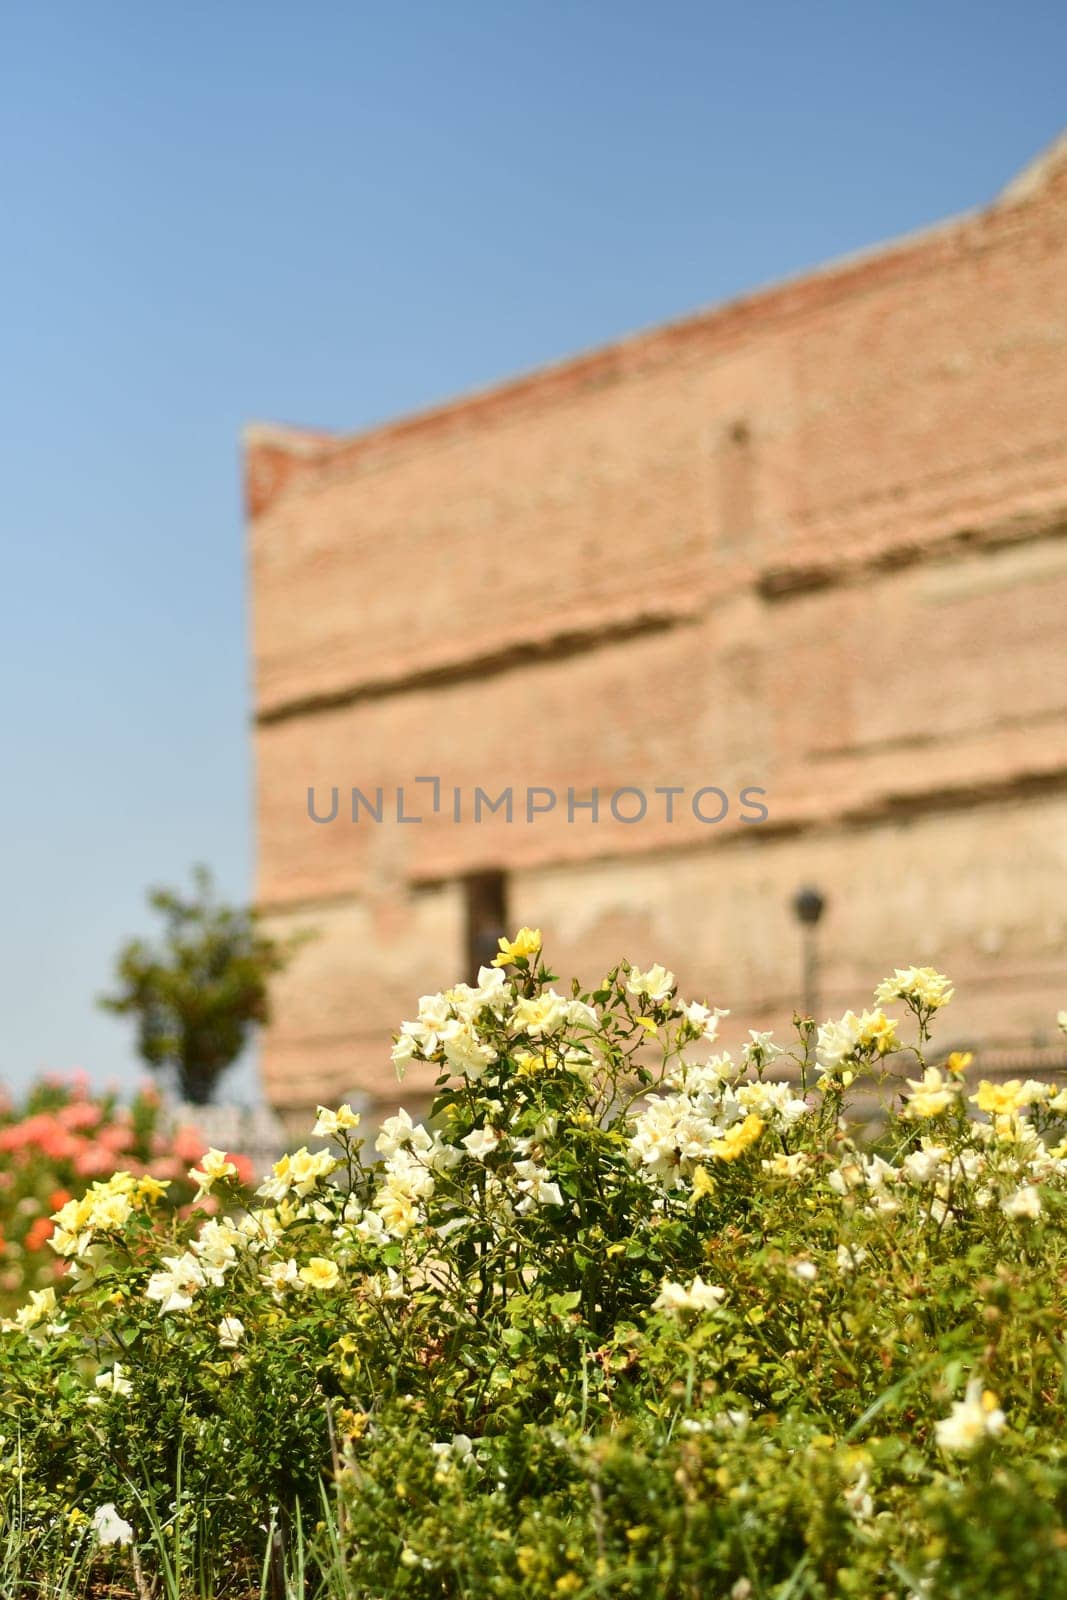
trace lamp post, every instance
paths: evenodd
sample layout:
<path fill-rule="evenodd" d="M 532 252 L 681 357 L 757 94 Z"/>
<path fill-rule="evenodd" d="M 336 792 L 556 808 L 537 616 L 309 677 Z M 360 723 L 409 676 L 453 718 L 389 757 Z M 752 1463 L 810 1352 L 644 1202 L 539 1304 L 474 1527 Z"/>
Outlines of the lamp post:
<path fill-rule="evenodd" d="M 814 1019 L 818 1002 L 818 966 L 816 929 L 825 909 L 826 898 L 818 889 L 811 886 L 804 886 L 797 891 L 792 900 L 792 909 L 802 929 L 803 957 L 803 995 L 805 1014 Z"/>

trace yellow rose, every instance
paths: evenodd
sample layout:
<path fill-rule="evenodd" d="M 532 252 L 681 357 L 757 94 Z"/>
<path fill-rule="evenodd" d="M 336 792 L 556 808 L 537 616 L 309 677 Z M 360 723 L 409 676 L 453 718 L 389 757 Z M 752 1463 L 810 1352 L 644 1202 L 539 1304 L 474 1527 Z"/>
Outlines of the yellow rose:
<path fill-rule="evenodd" d="M 299 1270 L 299 1278 L 306 1286 L 319 1291 L 329 1290 L 336 1287 L 340 1279 L 340 1272 L 335 1262 L 323 1257 L 312 1257 L 306 1265 Z"/>
<path fill-rule="evenodd" d="M 188 1177 L 198 1185 L 197 1199 L 208 1193 L 216 1181 L 238 1175 L 236 1165 L 228 1160 L 226 1152 L 212 1147 L 205 1154 L 201 1159 L 200 1166 L 189 1169 Z"/>
<path fill-rule="evenodd" d="M 860 1047 L 876 1051 L 878 1055 L 884 1055 L 898 1049 L 900 1044 L 896 1034 L 897 1023 L 880 1010 L 863 1012 L 858 1021 L 858 1043 Z"/>
<path fill-rule="evenodd" d="M 30 1290 L 28 1302 L 17 1310 L 13 1319 L 14 1325 L 23 1331 L 27 1331 L 41 1322 L 55 1314 L 57 1307 L 55 1290 L 50 1287 L 39 1291 Z"/>
<path fill-rule="evenodd" d="M 740 1123 L 731 1128 L 722 1138 L 712 1141 L 709 1147 L 710 1154 L 716 1159 L 724 1161 L 734 1161 L 749 1148 L 758 1141 L 765 1127 L 764 1119 L 752 1112 Z"/>
<path fill-rule="evenodd" d="M 501 967 L 521 961 L 527 961 L 539 953 L 542 946 L 542 936 L 540 930 L 524 927 L 520 928 L 513 942 L 502 936 L 498 941 L 499 953 L 492 962 L 493 967 Z"/>
<path fill-rule="evenodd" d="M 317 1107 L 317 1119 L 313 1129 L 313 1137 L 336 1138 L 342 1133 L 358 1128 L 360 1121 L 360 1117 L 347 1102 L 334 1111 L 321 1105 Z"/>
<path fill-rule="evenodd" d="M 158 1180 L 149 1174 L 137 1180 L 137 1198 L 149 1204 L 157 1202 L 163 1199 L 170 1184 L 170 1180 Z"/>
<path fill-rule="evenodd" d="M 1018 1095 L 1023 1086 L 1020 1080 L 1010 1080 L 999 1085 L 988 1081 L 980 1082 L 978 1092 L 969 1098 L 981 1110 L 994 1116 L 1011 1114 L 1017 1110 L 1019 1105 Z"/>

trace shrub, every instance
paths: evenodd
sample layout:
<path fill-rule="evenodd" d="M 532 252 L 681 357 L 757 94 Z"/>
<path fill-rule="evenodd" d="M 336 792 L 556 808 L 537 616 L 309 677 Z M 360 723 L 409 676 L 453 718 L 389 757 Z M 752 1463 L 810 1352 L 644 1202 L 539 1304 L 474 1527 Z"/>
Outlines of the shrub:
<path fill-rule="evenodd" d="M 428 1128 L 401 1114 L 382 1125 L 371 1160 L 349 1109 L 319 1110 L 316 1147 L 282 1157 L 247 1210 L 236 1207 L 231 1164 L 214 1151 L 192 1173 L 204 1203 L 226 1201 L 227 1214 L 162 1217 L 151 1182 L 119 1174 L 61 1212 L 51 1247 L 71 1265 L 59 1303 L 38 1294 L 10 1320 L 3 1358 L 7 1482 L 21 1481 L 23 1538 L 46 1545 L 57 1529 L 121 1528 L 113 1545 L 86 1531 L 85 1560 L 152 1563 L 163 1549 L 183 1548 L 206 1594 L 211 1573 L 254 1579 L 271 1529 L 318 1559 L 347 1600 L 387 1596 L 884 1596 L 1045 1595 L 1067 1591 L 1063 1458 L 1065 1091 L 1050 1083 L 977 1083 L 969 1057 L 933 1058 L 930 1025 L 953 991 L 933 970 L 902 969 L 878 988 L 875 1008 L 817 1026 L 800 1017 L 791 1053 L 756 1033 L 733 1055 L 718 1048 L 723 1013 L 679 999 L 671 973 L 620 966 L 591 994 L 556 992 L 536 934 L 524 929 L 477 982 L 424 998 L 396 1039 L 395 1060 L 428 1059 L 441 1069 Z M 884 1121 L 857 1127 L 846 1114 L 858 1085 L 888 1102 Z"/>

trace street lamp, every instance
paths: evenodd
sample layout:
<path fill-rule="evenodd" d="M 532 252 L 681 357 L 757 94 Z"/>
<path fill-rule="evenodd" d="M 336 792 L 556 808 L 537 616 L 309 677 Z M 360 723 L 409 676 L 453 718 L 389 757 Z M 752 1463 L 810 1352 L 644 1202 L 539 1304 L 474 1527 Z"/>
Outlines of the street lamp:
<path fill-rule="evenodd" d="M 825 896 L 816 888 L 805 885 L 797 891 L 792 900 L 792 909 L 802 929 L 803 953 L 803 986 L 805 1014 L 814 1019 L 817 1006 L 817 979 L 818 973 L 816 928 L 824 912 L 826 904 Z"/>

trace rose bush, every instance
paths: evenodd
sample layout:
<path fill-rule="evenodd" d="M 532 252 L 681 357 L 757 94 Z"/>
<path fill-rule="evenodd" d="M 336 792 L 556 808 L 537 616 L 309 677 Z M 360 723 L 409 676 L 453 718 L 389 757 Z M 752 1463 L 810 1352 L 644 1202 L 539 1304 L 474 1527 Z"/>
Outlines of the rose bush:
<path fill-rule="evenodd" d="M 197 1187 L 187 1176 L 188 1167 L 204 1148 L 200 1134 L 191 1126 L 167 1127 L 160 1096 L 149 1086 L 138 1091 L 127 1106 L 114 1093 L 92 1094 L 86 1077 L 76 1074 L 69 1077 L 51 1076 L 34 1085 L 21 1102 L 0 1101 L 0 1306 L 6 1311 L 25 1300 L 30 1290 L 55 1285 L 66 1268 L 48 1244 L 56 1225 L 51 1215 L 93 1180 L 106 1179 L 120 1167 L 136 1177 L 150 1173 L 168 1183 L 167 1201 L 176 1207 L 190 1203 Z M 244 1157 L 238 1157 L 241 1178 L 247 1182 L 253 1172 Z"/>
<path fill-rule="evenodd" d="M 523 930 L 476 983 L 424 997 L 397 1037 L 394 1059 L 438 1065 L 438 1092 L 427 1127 L 402 1114 L 385 1122 L 367 1151 L 350 1108 L 320 1109 L 311 1147 L 283 1156 L 243 1207 L 225 1154 L 209 1151 L 190 1174 L 200 1198 L 187 1217 L 162 1211 L 160 1189 L 145 1173 L 116 1174 L 59 1210 L 50 1247 L 69 1267 L 59 1296 L 40 1290 L 8 1321 L 1 1367 L 7 1422 L 0 1460 L 9 1518 L 31 1565 L 171 1575 L 173 1593 L 206 1594 L 296 1572 L 336 1596 L 837 1596 L 1038 1596 L 1067 1592 L 1063 1432 L 1067 1089 L 1044 1082 L 985 1083 L 968 1056 L 935 1056 L 930 1025 L 953 995 L 947 978 L 927 968 L 900 969 L 876 990 L 873 1007 L 822 1024 L 800 1017 L 791 1050 L 756 1032 L 731 1053 L 719 1048 L 724 1012 L 681 999 L 669 971 L 620 966 L 592 993 L 557 991 L 535 931 Z M 886 1115 L 863 1125 L 849 1121 L 850 1097 L 880 1091 Z"/>

